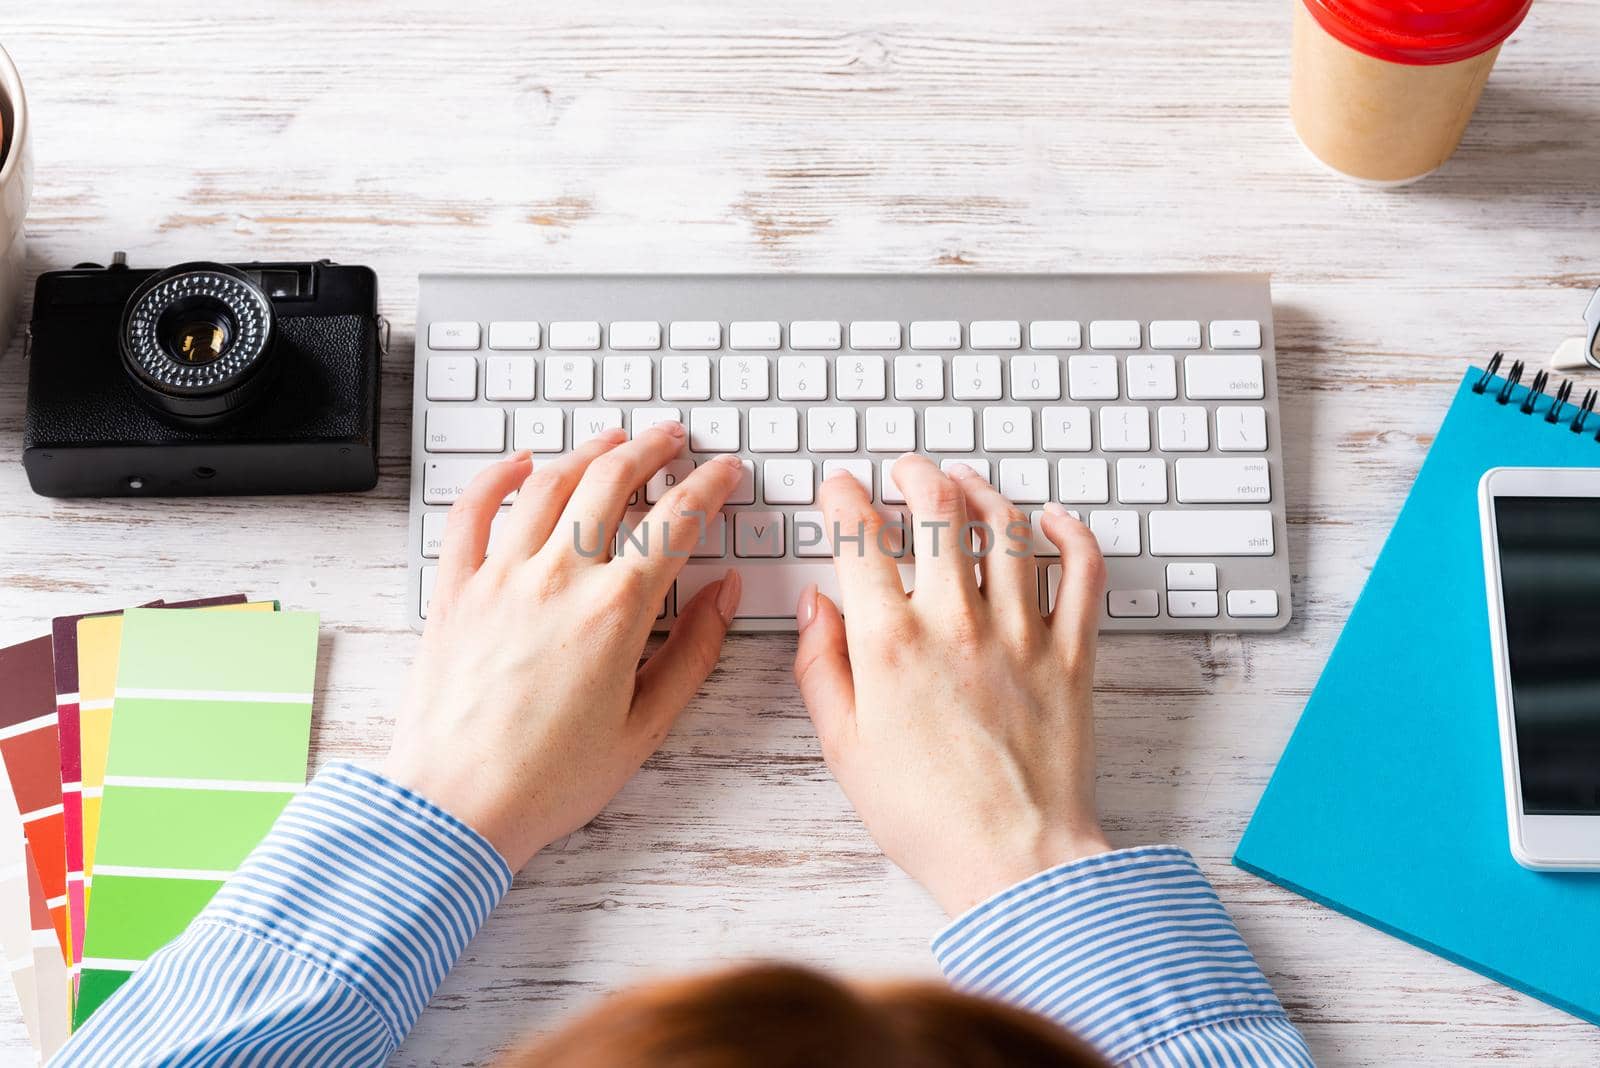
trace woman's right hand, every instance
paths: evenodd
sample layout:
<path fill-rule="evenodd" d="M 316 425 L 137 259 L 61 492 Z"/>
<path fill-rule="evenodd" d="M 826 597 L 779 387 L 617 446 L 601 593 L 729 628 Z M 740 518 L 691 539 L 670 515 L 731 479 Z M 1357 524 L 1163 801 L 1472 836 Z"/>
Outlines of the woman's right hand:
<path fill-rule="evenodd" d="M 825 480 L 820 497 L 830 530 L 866 533 L 859 541 L 843 540 L 835 561 L 846 614 L 812 587 L 801 596 L 795 673 L 830 767 L 879 846 L 952 916 L 1042 869 L 1108 850 L 1095 810 L 1092 689 L 1105 566 L 1094 535 L 1058 505 L 1047 506 L 1042 530 L 1061 551 L 1062 576 L 1054 612 L 1041 614 L 1028 518 L 969 467 L 946 473 L 924 457 L 909 455 L 895 462 L 894 475 L 913 515 L 916 582 L 913 594 L 904 594 L 894 559 L 874 549 L 881 519 L 861 486 L 846 474 Z M 971 554 L 954 546 L 951 536 L 970 520 L 993 532 L 992 550 L 978 564 L 980 587 Z"/>

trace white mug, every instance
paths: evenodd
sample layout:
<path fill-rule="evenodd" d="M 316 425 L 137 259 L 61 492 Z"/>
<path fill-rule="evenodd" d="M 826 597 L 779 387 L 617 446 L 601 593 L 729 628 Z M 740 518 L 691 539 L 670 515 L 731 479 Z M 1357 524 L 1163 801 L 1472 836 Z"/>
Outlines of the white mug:
<path fill-rule="evenodd" d="M 0 115 L 4 121 L 5 156 L 0 163 L 0 355 L 4 354 L 15 329 L 23 298 L 25 264 L 24 218 L 31 198 L 32 168 L 29 144 L 29 119 L 20 75 L 4 49 L 0 47 Z"/>

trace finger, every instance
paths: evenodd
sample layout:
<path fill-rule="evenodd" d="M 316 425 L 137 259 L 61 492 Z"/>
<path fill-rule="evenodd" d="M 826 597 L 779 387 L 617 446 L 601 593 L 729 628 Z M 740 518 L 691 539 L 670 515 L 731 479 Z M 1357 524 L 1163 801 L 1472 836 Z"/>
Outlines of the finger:
<path fill-rule="evenodd" d="M 594 437 L 562 457 L 536 463 L 532 472 L 524 481 L 505 521 L 505 528 L 496 542 L 496 559 L 521 562 L 527 559 L 544 546 L 549 539 L 560 515 L 588 466 L 597 458 L 627 440 L 622 430 L 614 430 Z"/>
<path fill-rule="evenodd" d="M 964 528 L 967 521 L 966 499 L 962 489 L 927 458 L 916 454 L 907 454 L 896 460 L 893 470 L 894 479 L 907 501 L 913 526 L 916 577 L 913 601 L 948 603 L 978 600 L 978 593 L 974 563 Z"/>
<path fill-rule="evenodd" d="M 629 552 L 618 564 L 640 570 L 655 600 L 664 597 L 709 524 L 717 520 L 719 512 L 742 478 L 744 466 L 736 455 L 726 454 L 702 464 L 665 494 L 649 511 L 641 522 L 644 552 Z"/>
<path fill-rule="evenodd" d="M 656 748 L 682 710 L 692 700 L 717 663 L 728 626 L 734 616 L 743 586 L 738 572 L 730 569 L 724 578 L 703 588 L 680 612 L 666 641 L 638 672 L 630 722 L 636 725 L 644 749 L 640 761 Z"/>
<path fill-rule="evenodd" d="M 1106 578 L 1105 563 L 1097 540 L 1087 526 L 1070 516 L 1062 506 L 1052 501 L 1046 507 L 1042 527 L 1045 534 L 1060 550 L 1062 571 L 1050 624 L 1053 637 L 1069 655 L 1075 658 L 1092 658 L 1098 633 Z"/>
<path fill-rule="evenodd" d="M 488 465 L 475 476 L 447 513 L 437 581 L 430 607 L 435 606 L 434 613 L 444 610 L 454 599 L 460 588 L 483 564 L 487 548 L 491 524 L 498 513 L 502 502 L 528 476 L 529 456 L 528 452 L 519 452 L 501 461 Z"/>
<path fill-rule="evenodd" d="M 562 551 L 578 545 L 586 549 L 582 554 L 573 551 L 573 557 L 602 564 L 610 559 L 609 544 L 626 509 L 630 496 L 664 465 L 681 453 L 688 434 L 681 423 L 656 423 L 634 440 L 614 448 L 592 462 L 579 481 L 558 521 L 558 530 L 570 532 L 570 538 L 563 534 Z M 591 551 L 597 546 L 602 550 L 598 554 Z"/>
<path fill-rule="evenodd" d="M 979 564 L 982 571 L 982 595 L 991 605 L 1015 618 L 1039 620 L 1038 574 L 1032 546 L 1032 528 L 1026 515 L 976 472 L 965 464 L 955 464 L 948 473 L 965 494 L 968 513 L 985 529 L 986 551 Z"/>
<path fill-rule="evenodd" d="M 861 612 L 879 613 L 903 608 L 906 602 L 905 590 L 899 576 L 896 558 L 885 552 L 880 534 L 884 520 L 873 505 L 864 487 L 849 473 L 841 471 L 823 481 L 819 494 L 827 535 L 833 548 L 834 564 L 839 580 L 845 610 L 854 616 Z"/>
<path fill-rule="evenodd" d="M 844 621 L 834 603 L 811 585 L 803 591 L 797 607 L 799 633 L 794 670 L 797 685 L 816 729 L 826 757 L 831 761 L 854 731 L 855 715 L 853 676 L 848 656 Z"/>

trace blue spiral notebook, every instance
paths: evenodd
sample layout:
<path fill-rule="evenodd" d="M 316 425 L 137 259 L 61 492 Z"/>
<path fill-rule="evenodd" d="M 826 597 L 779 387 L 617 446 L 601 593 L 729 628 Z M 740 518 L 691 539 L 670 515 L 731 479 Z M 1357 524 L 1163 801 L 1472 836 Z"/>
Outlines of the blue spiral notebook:
<path fill-rule="evenodd" d="M 1570 386 L 1546 396 L 1543 372 L 1530 388 L 1518 384 L 1520 364 L 1503 377 L 1472 368 L 1462 381 L 1428 456 L 1233 858 L 1239 867 L 1600 1025 L 1600 874 L 1542 873 L 1521 868 L 1509 850 L 1478 514 L 1477 487 L 1482 473 L 1495 466 L 1600 466 L 1600 415 L 1592 414 L 1594 391 L 1574 405 Z"/>

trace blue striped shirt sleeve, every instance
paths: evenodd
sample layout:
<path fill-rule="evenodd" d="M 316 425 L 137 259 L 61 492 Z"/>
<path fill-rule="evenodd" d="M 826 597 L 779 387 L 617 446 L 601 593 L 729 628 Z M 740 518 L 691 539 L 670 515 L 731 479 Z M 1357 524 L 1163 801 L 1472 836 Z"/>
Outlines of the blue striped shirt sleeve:
<path fill-rule="evenodd" d="M 436 988 L 512 881 L 506 862 L 480 834 L 419 795 L 355 765 L 338 763 L 325 768 L 285 809 L 270 833 L 179 939 L 160 950 L 100 1009 L 51 1062 L 61 1066 L 98 1066 L 258 1064 L 377 1065 L 384 1062 L 408 1033 Z"/>
<path fill-rule="evenodd" d="M 1213 1065 L 1245 1068 L 1312 1065 L 1311 1055 L 1208 881 L 1187 851 L 1170 845 L 1114 851 L 1051 868 L 981 903 L 949 924 L 934 938 L 933 953 L 951 982 L 974 993 L 995 997 L 1044 1015 L 1091 1042 L 1115 1063 L 1134 1066 Z"/>

